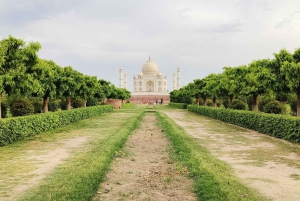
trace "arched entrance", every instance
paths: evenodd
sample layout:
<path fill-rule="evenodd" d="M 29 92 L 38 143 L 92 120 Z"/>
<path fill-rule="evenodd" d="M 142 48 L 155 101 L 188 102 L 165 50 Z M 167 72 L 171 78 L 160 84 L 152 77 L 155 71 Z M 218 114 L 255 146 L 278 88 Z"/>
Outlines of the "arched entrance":
<path fill-rule="evenodd" d="M 146 84 L 146 91 L 149 92 L 154 92 L 154 83 L 152 81 L 148 81 Z"/>

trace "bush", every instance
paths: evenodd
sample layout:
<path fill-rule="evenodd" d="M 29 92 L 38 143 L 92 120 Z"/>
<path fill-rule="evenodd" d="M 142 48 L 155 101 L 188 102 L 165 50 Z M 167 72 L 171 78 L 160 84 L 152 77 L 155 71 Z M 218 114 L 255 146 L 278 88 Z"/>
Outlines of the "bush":
<path fill-rule="evenodd" d="M 232 109 L 241 110 L 246 110 L 247 108 L 247 104 L 244 102 L 240 100 L 236 99 L 231 102 L 233 103 L 229 103 L 228 107 Z"/>
<path fill-rule="evenodd" d="M 207 106 L 211 107 L 213 104 L 213 103 L 211 99 L 207 99 L 206 103 L 206 107 Z"/>
<path fill-rule="evenodd" d="M 259 98 L 259 102 L 258 105 L 259 111 L 264 112 L 264 109 L 267 104 L 275 100 L 269 97 L 264 96 L 260 96 Z"/>
<path fill-rule="evenodd" d="M 79 108 L 84 107 L 85 101 L 81 99 L 74 99 L 76 100 L 72 100 L 72 107 L 75 108 Z"/>
<path fill-rule="evenodd" d="M 206 107 L 200 106 L 189 105 L 187 110 L 198 114 L 216 119 L 250 129 L 279 138 L 281 138 L 296 143 L 300 143 L 300 118 L 287 116 L 286 115 L 270 114 L 256 112 L 237 110 L 226 109 Z"/>
<path fill-rule="evenodd" d="M 60 107 L 60 100 L 50 100 L 48 106 L 48 110 L 53 112 L 57 111 Z"/>
<path fill-rule="evenodd" d="M 34 112 L 35 114 L 40 113 L 44 112 L 43 111 L 43 100 L 34 99 L 36 100 L 32 100 L 31 102 L 34 108 Z"/>
<path fill-rule="evenodd" d="M 1 103 L 1 116 L 2 118 L 6 118 L 7 116 L 7 110 L 8 108 L 6 103 Z"/>
<path fill-rule="evenodd" d="M 66 98 L 61 98 L 60 103 L 60 109 L 62 110 L 66 110 Z"/>
<path fill-rule="evenodd" d="M 187 109 L 187 104 L 183 103 L 176 103 L 170 102 L 169 105 L 170 107 L 174 107 L 180 109 Z"/>
<path fill-rule="evenodd" d="M 297 111 L 297 96 L 294 94 L 290 94 L 288 98 L 288 104 L 290 105 L 293 115 L 297 116 L 296 115 Z"/>
<path fill-rule="evenodd" d="M 83 119 L 86 119 L 90 117 L 96 116 L 103 113 L 112 111 L 113 107 L 110 105 L 104 106 L 98 106 L 86 108 L 80 108 L 72 110 L 62 111 L 57 112 L 45 113 L 21 117 L 9 118 L 0 120 L 0 146 L 2 146 L 13 142 L 19 140 L 35 135 L 42 132 L 47 131 L 73 123 Z"/>
<path fill-rule="evenodd" d="M 99 102 L 97 98 L 93 97 L 89 97 L 87 100 L 87 104 L 86 102 L 87 107 L 91 106 L 95 106 L 99 105 Z"/>
<path fill-rule="evenodd" d="M 230 100 L 228 99 L 224 99 L 222 102 L 223 106 L 226 108 L 228 108 L 230 103 Z"/>
<path fill-rule="evenodd" d="M 132 103 L 128 102 L 130 103 L 125 102 L 127 103 L 123 103 L 122 106 L 123 109 L 132 107 L 133 106 Z"/>
<path fill-rule="evenodd" d="M 10 107 L 10 111 L 12 115 L 12 116 L 16 117 L 17 116 L 25 116 L 34 113 L 34 107 L 30 101 L 22 98 L 18 98 L 20 99 L 15 100 Z"/>
<path fill-rule="evenodd" d="M 282 105 L 283 104 L 276 100 L 274 101 L 272 101 L 267 104 L 266 105 L 264 108 L 264 112 L 267 113 L 280 114 L 285 113 L 286 108 L 284 107 L 286 106 Z"/>

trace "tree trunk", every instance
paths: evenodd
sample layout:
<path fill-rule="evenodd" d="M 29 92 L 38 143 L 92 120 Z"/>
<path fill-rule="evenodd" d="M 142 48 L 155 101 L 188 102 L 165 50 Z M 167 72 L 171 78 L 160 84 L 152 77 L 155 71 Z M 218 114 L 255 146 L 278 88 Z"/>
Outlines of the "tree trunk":
<path fill-rule="evenodd" d="M 233 101 L 233 95 L 231 95 L 229 96 L 230 100 L 230 103 L 234 102 Z"/>
<path fill-rule="evenodd" d="M 300 116 L 300 91 L 298 92 L 297 93 L 297 117 Z"/>
<path fill-rule="evenodd" d="M 46 113 L 48 112 L 49 98 L 50 97 L 44 96 L 43 101 L 43 112 Z"/>
<path fill-rule="evenodd" d="M 66 104 L 66 110 L 70 110 L 71 108 L 71 98 L 67 98 L 67 104 L 66 102 L 67 106 Z"/>
<path fill-rule="evenodd" d="M 84 101 L 84 106 L 86 109 L 87 105 L 87 101 Z"/>
<path fill-rule="evenodd" d="M 207 99 L 205 98 L 207 97 L 203 98 L 204 102 L 204 106 L 206 106 Z"/>
<path fill-rule="evenodd" d="M 196 104 L 199 105 L 199 98 L 196 98 Z"/>
<path fill-rule="evenodd" d="M 257 112 L 258 110 L 258 95 L 257 94 L 253 94 L 253 100 L 252 111 L 253 111 Z"/>
<path fill-rule="evenodd" d="M 216 97 L 214 97 L 213 100 L 213 107 L 217 107 L 216 101 Z"/>
<path fill-rule="evenodd" d="M 2 117 L 2 107 L 1 109 L 2 101 L 2 93 L 0 93 L 0 120 Z"/>

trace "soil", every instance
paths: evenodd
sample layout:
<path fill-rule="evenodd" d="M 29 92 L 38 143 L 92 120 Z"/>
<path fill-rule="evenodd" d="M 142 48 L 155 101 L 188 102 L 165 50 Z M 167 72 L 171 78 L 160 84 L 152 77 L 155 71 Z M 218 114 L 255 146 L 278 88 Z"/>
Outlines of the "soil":
<path fill-rule="evenodd" d="M 44 154 L 39 153 L 35 153 L 33 150 L 29 150 L 27 155 L 31 155 L 25 159 L 31 163 L 36 164 L 34 170 L 25 174 L 29 176 L 29 178 L 23 180 L 22 183 L 17 186 L 12 190 L 11 190 L 9 194 L 4 197 L 0 196 L 0 200 L 13 200 L 21 195 L 27 190 L 32 188 L 38 185 L 42 179 L 43 179 L 57 166 L 70 156 L 70 151 L 72 148 L 76 148 L 81 146 L 87 141 L 87 137 L 79 137 L 63 141 L 59 141 L 60 146 L 54 149 L 49 149 L 45 148 Z M 15 178 L 10 178 L 10 180 L 18 179 L 19 175 L 15 175 Z M 4 182 L 6 181 L 1 181 Z"/>
<path fill-rule="evenodd" d="M 227 130 L 223 132 L 215 131 L 204 122 L 210 120 L 203 118 L 197 120 L 195 116 L 191 119 L 191 114 L 187 115 L 187 112 L 181 111 L 176 111 L 164 112 L 179 125 L 184 128 L 187 133 L 197 140 L 200 144 L 208 149 L 213 155 L 232 166 L 236 175 L 243 180 L 245 184 L 255 189 L 268 199 L 276 201 L 291 201 L 300 200 L 300 195 L 299 191 L 300 187 L 300 153 L 291 151 L 288 152 L 280 150 L 278 141 L 286 146 L 290 146 L 292 150 L 300 150 L 298 145 L 295 145 L 291 143 L 264 135 L 257 132 L 244 129 L 239 129 L 243 131 L 232 134 L 228 134 Z M 247 140 L 238 140 L 234 138 L 241 138 Z M 270 140 L 265 142 L 266 137 Z M 295 149 L 292 147 L 298 147 Z"/>
<path fill-rule="evenodd" d="M 161 128 L 156 125 L 156 118 L 154 114 L 148 113 L 145 117 L 140 126 L 130 137 L 122 151 L 115 154 L 118 156 L 112 164 L 112 168 L 106 176 L 106 180 L 100 186 L 97 194 L 93 200 L 157 200 L 183 201 L 196 200 L 195 196 L 192 192 L 192 181 L 188 179 L 185 171 L 179 170 L 176 168 L 176 164 L 170 159 L 168 153 L 169 143 L 161 131 Z"/>

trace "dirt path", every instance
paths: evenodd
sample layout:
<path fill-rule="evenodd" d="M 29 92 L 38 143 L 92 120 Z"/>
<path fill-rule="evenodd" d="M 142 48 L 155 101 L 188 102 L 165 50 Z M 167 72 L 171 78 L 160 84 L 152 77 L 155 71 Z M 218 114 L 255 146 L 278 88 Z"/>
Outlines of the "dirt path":
<path fill-rule="evenodd" d="M 126 144 L 124 150 L 115 154 L 119 157 L 112 163 L 112 169 L 108 172 L 107 177 L 100 187 L 97 195 L 93 200 L 160 200 L 179 200 L 181 201 L 196 200 L 195 196 L 192 192 L 192 181 L 187 179 L 181 172 L 176 169 L 175 165 L 169 158 L 167 149 L 168 147 L 168 142 L 162 133 L 160 128 L 156 124 L 156 118 L 154 114 L 149 113 L 145 117 L 141 125 L 130 138 Z"/>
<path fill-rule="evenodd" d="M 187 112 L 178 110 L 179 111 L 168 111 L 164 112 L 179 125 L 185 129 L 187 133 L 194 137 L 200 144 L 208 149 L 218 158 L 226 162 L 232 166 L 238 176 L 248 185 L 256 189 L 271 200 L 286 201 L 291 201 L 300 200 L 300 146 L 264 135 L 257 132 L 247 130 L 236 126 L 230 125 Z"/>

